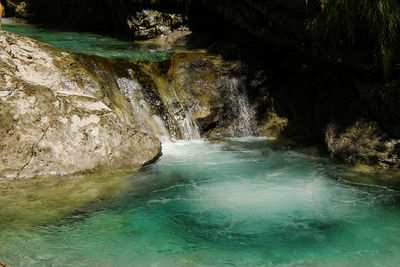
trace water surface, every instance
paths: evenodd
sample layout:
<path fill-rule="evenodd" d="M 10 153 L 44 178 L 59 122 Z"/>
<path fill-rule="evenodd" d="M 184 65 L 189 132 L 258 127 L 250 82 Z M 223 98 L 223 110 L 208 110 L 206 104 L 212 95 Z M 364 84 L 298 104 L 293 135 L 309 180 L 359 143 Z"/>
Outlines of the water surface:
<path fill-rule="evenodd" d="M 293 150 L 270 140 L 252 139 L 239 139 L 222 142 L 193 141 L 164 144 L 162 159 L 140 171 L 97 175 L 65 177 L 50 180 L 47 178 L 0 183 L 0 258 L 15 266 L 400 266 L 400 223 L 399 192 L 382 187 L 357 184 L 346 182 L 343 178 L 350 178 L 356 182 L 379 181 L 386 177 L 384 172 L 370 172 L 350 171 L 343 166 L 334 164 L 327 159 Z M 57 31 L 30 25 L 16 24 L 6 18 L 3 29 L 30 37 L 73 52 L 134 59 L 163 60 L 173 53 L 167 48 L 138 47 L 131 42 L 94 34 Z"/>
<path fill-rule="evenodd" d="M 224 142 L 182 142 L 164 145 L 164 155 L 158 162 L 123 180 L 123 188 L 100 201 L 94 201 L 81 206 L 79 211 L 50 223 L 28 224 L 29 216 L 24 223 L 10 220 L 0 231 L 0 257 L 15 266 L 232 266 L 396 266 L 400 264 L 400 210 L 398 206 L 399 192 L 382 187 L 351 184 L 341 179 L 342 167 L 331 163 L 326 159 L 288 150 L 275 149 L 274 141 L 241 139 Z M 50 204 L 43 201 L 40 210 L 52 209 Z"/>
<path fill-rule="evenodd" d="M 141 59 L 139 60 L 161 61 L 166 59 L 174 53 L 174 50 L 169 47 L 162 47 L 146 45 L 140 45 L 136 44 L 132 41 L 86 32 L 76 32 L 66 31 L 48 28 L 38 25 L 16 23 L 10 18 L 5 18 L 2 22 L 2 28 L 7 31 L 21 35 L 27 36 L 36 40 L 47 43 L 57 48 L 70 51 L 70 52 L 86 54 L 92 54 L 105 57 L 122 58 L 132 60 Z"/>

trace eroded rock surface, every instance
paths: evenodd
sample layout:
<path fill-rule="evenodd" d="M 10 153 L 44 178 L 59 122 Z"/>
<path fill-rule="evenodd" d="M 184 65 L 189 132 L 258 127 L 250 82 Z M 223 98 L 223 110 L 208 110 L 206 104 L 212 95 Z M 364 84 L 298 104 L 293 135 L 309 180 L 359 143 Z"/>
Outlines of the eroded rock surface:
<path fill-rule="evenodd" d="M 155 137 L 138 131 L 131 115 L 125 111 L 122 93 L 100 83 L 95 73 L 91 73 L 77 60 L 77 56 L 38 42 L 2 31 L 0 37 L 0 178 L 30 177 L 44 175 L 63 175 L 98 169 L 113 169 L 139 167 L 156 159 L 161 153 L 160 141 Z"/>

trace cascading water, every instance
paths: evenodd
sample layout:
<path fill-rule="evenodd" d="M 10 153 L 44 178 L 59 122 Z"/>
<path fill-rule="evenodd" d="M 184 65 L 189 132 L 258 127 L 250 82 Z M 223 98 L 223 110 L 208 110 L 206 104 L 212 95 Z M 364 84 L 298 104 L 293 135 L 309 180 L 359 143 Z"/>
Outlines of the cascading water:
<path fill-rule="evenodd" d="M 117 78 L 117 83 L 120 89 L 132 106 L 134 116 L 137 120 L 143 131 L 154 134 L 164 142 L 173 141 L 178 139 L 189 140 L 194 140 L 201 139 L 200 128 L 196 122 L 193 115 L 199 108 L 195 102 L 188 103 L 182 102 L 178 96 L 169 104 L 170 101 L 164 101 L 160 98 L 160 102 L 166 103 L 162 110 L 165 114 L 157 114 L 145 91 L 135 78 L 131 74 L 131 78 Z M 224 80 L 224 87 L 226 100 L 225 111 L 228 115 L 221 123 L 226 129 L 226 137 L 238 137 L 253 136 L 257 135 L 257 129 L 255 119 L 255 110 L 250 105 L 244 85 L 239 79 L 234 77 Z"/>
<path fill-rule="evenodd" d="M 182 138 L 184 140 L 196 140 L 201 138 L 200 131 L 198 126 L 193 119 L 193 113 L 192 109 L 182 109 L 182 111 L 178 114 L 174 116 L 175 120 L 176 120 L 178 125 L 181 132 Z"/>
<path fill-rule="evenodd" d="M 131 104 L 136 122 L 142 131 L 153 134 L 165 142 L 173 140 L 193 140 L 200 139 L 202 130 L 194 116 L 199 108 L 195 99 L 183 100 L 179 97 L 170 101 L 159 101 L 165 103 L 161 111 L 154 109 L 151 99 L 134 76 L 130 77 L 115 77 L 119 88 Z M 107 57 L 132 59 L 143 59 L 153 61 L 161 61 L 167 59 L 174 51 L 161 49 L 156 50 L 137 46 L 132 43 L 94 34 L 65 32 L 47 29 L 27 24 L 16 24 L 10 18 L 2 22 L 5 30 L 29 36 L 43 42 L 46 42 L 58 48 L 85 54 L 94 54 Z M 226 115 L 219 123 L 225 130 L 221 137 L 239 137 L 256 135 L 255 113 L 248 100 L 243 83 L 236 77 L 224 79 L 222 88 L 225 92 L 225 111 Z M 207 82 L 199 81 L 204 83 L 204 88 L 207 89 Z"/>
<path fill-rule="evenodd" d="M 134 116 L 137 121 L 143 132 L 150 133 L 156 136 L 163 141 L 170 141 L 170 136 L 168 131 L 164 124 L 163 120 L 157 115 L 152 111 L 151 107 L 147 101 L 142 88 L 140 84 L 136 80 L 125 78 L 117 78 L 117 83 L 121 91 L 131 104 L 133 110 Z"/>
<path fill-rule="evenodd" d="M 152 107 L 147 95 L 142 87 L 133 77 L 130 78 L 117 78 L 117 83 L 120 89 L 132 106 L 134 116 L 144 131 L 155 135 L 164 141 L 174 141 L 178 139 L 189 140 L 194 140 L 201 139 L 200 128 L 196 122 L 193 115 L 198 109 L 197 103 L 182 103 L 178 96 L 172 104 L 167 104 L 162 111 L 169 114 L 159 115 Z M 225 120 L 221 122 L 227 130 L 227 137 L 237 137 L 254 136 L 257 134 L 255 118 L 255 110 L 250 105 L 244 85 L 238 78 L 230 78 L 225 80 L 224 87 L 226 98 L 226 105 L 225 107 L 227 115 Z M 167 103 L 168 101 L 159 100 L 162 102 Z"/>
<path fill-rule="evenodd" d="M 232 121 L 229 127 L 232 137 L 240 137 L 253 136 L 257 134 L 255 118 L 255 110 L 251 106 L 246 92 L 245 87 L 241 81 L 237 78 L 233 78 L 227 79 L 225 85 L 227 92 L 229 107 L 231 110 Z"/>
<path fill-rule="evenodd" d="M 164 142 L 169 142 L 177 139 L 190 140 L 199 139 L 201 138 L 199 129 L 196 123 L 194 122 L 191 108 L 183 108 L 178 112 L 174 114 L 172 110 L 166 106 L 165 111 L 174 115 L 159 116 L 155 110 L 153 109 L 148 97 L 140 84 L 133 78 L 117 78 L 117 83 L 119 88 L 131 105 L 133 110 L 133 114 L 142 131 L 153 134 L 159 138 Z M 174 124 L 177 127 L 167 127 Z"/>

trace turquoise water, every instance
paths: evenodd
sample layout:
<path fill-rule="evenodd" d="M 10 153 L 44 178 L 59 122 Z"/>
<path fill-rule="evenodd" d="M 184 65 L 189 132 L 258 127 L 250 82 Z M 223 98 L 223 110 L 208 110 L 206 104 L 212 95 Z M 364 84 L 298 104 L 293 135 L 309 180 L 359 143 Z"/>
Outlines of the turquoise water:
<path fill-rule="evenodd" d="M 27 226 L 22 222 L 3 225 L 0 231 L 0 258 L 15 266 L 400 266 L 400 223 L 399 192 L 381 187 L 352 184 L 341 179 L 342 167 L 332 164 L 329 160 L 285 149 L 276 149 L 275 141 L 256 139 L 240 139 L 223 142 L 181 142 L 164 145 L 162 158 L 124 181 L 125 187 L 120 193 L 82 206 L 78 211 L 51 223 Z"/>
<path fill-rule="evenodd" d="M 174 52 L 171 48 L 163 47 L 140 45 L 136 44 L 131 41 L 123 40 L 98 34 L 83 32 L 75 32 L 65 31 L 47 28 L 36 25 L 14 23 L 12 19 L 8 18 L 3 19 L 3 29 L 10 32 L 30 37 L 36 40 L 47 43 L 57 48 L 70 51 L 70 52 L 86 54 L 92 54 L 105 57 L 122 58 L 132 60 L 141 59 L 139 60 L 161 61 L 166 59 L 171 56 Z"/>
<path fill-rule="evenodd" d="M 344 181 L 345 176 L 357 181 L 380 181 L 382 172 L 373 173 L 349 172 L 344 166 L 336 165 L 324 158 L 291 150 L 272 141 L 253 138 L 216 142 L 195 141 L 164 144 L 162 158 L 154 164 L 134 173 L 107 174 L 100 177 L 95 176 L 23 181 L 0 183 L 0 258 L 14 266 L 400 266 L 400 223 L 399 192 L 382 187 L 354 184 Z M 125 41 L 90 33 L 78 33 L 52 30 L 30 25 L 16 24 L 7 18 L 4 23 L 5 30 L 24 35 L 69 51 L 117 58 L 161 60 L 166 58 L 173 52 L 165 48 L 145 47 Z"/>

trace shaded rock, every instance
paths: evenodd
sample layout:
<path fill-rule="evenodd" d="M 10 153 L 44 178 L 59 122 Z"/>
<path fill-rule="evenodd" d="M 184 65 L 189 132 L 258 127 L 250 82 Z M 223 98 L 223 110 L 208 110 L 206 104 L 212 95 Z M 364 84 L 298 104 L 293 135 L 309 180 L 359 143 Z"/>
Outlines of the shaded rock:
<path fill-rule="evenodd" d="M 162 45 L 175 45 L 179 44 L 183 45 L 185 42 L 184 38 L 192 33 L 186 24 L 188 20 L 181 14 L 165 13 L 154 10 L 147 10 L 138 11 L 135 16 L 127 19 L 127 22 L 130 29 L 134 33 L 135 39 L 144 40 L 142 43 Z"/>
<path fill-rule="evenodd" d="M 262 120 L 258 122 L 258 130 L 260 135 L 263 136 L 268 137 L 277 138 L 282 136 L 288 124 L 288 119 L 280 116 L 272 109 L 265 113 L 264 116 L 265 116 Z"/>
<path fill-rule="evenodd" d="M 27 18 L 31 16 L 27 7 L 28 7 L 28 1 L 16 0 L 6 0 L 6 15 L 9 16 L 14 16 L 20 18 Z"/>
<path fill-rule="evenodd" d="M 345 162 L 352 163 L 362 163 L 370 165 L 378 165 L 382 167 L 400 167 L 400 140 L 392 139 L 382 130 L 376 122 L 371 122 L 360 120 L 349 126 L 345 127 L 340 127 L 332 123 L 327 127 L 325 139 L 329 152 L 333 157 Z"/>
<path fill-rule="evenodd" d="M 120 91 L 105 87 L 100 83 L 95 74 L 88 71 L 78 60 L 77 56 L 51 47 L 41 43 L 3 31 L 0 35 L 0 113 L 2 119 L 0 123 L 0 177 L 14 178 L 47 175 L 63 175 L 92 170 L 128 168 L 138 167 L 153 161 L 161 154 L 161 143 L 156 137 L 137 131 L 131 115 L 125 111 L 123 101 L 116 101 L 124 98 Z"/>

